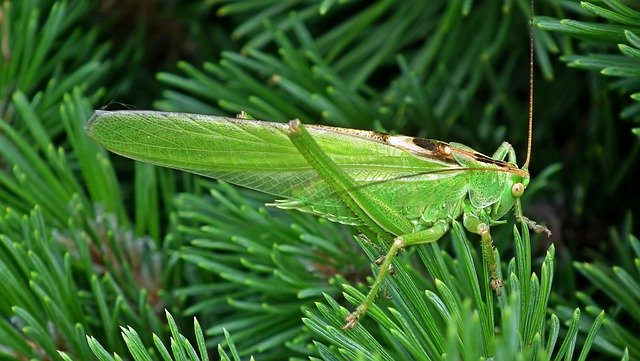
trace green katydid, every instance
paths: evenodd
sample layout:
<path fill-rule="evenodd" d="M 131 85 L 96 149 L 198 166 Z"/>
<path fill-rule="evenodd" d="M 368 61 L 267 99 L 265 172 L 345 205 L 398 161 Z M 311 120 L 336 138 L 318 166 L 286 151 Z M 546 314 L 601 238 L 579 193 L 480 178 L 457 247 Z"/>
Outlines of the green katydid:
<path fill-rule="evenodd" d="M 144 111 L 96 111 L 86 125 L 87 133 L 107 149 L 130 158 L 183 170 L 223 180 L 284 198 L 273 203 L 277 207 L 314 213 L 334 221 L 360 227 L 392 243 L 371 289 L 364 302 L 347 319 L 346 327 L 351 328 L 372 303 L 397 251 L 409 245 L 437 241 L 448 230 L 451 220 L 463 215 L 463 224 L 471 232 L 480 234 L 487 249 L 491 250 L 490 226 L 494 224 L 515 205 L 515 216 L 539 231 L 546 229 L 523 217 L 519 201 L 530 180 L 527 169 L 515 166 L 515 150 L 506 142 L 490 158 L 461 144 L 357 130 L 309 125 L 305 127 L 296 119 L 287 124 L 191 114 Z M 497 276 L 493 257 L 488 257 L 492 288 L 499 292 L 502 283 Z"/>
<path fill-rule="evenodd" d="M 491 276 L 490 285 L 498 294 L 503 284 L 497 275 L 490 230 L 512 207 L 516 218 L 538 232 L 550 232 L 522 215 L 520 200 L 530 180 L 528 169 L 531 145 L 532 99 L 530 95 L 528 150 L 524 167 L 517 167 L 514 148 L 505 141 L 490 158 L 462 144 L 360 130 L 311 125 L 304 126 L 297 120 L 291 120 L 288 124 L 193 114 L 146 111 L 96 111 L 86 125 L 86 131 L 95 140 L 109 150 L 127 157 L 223 180 L 280 197 L 272 206 L 312 213 L 340 223 L 357 226 L 369 237 L 379 237 L 390 245 L 368 294 L 355 311 L 347 315 L 344 329 L 352 328 L 373 302 L 397 252 L 404 247 L 436 241 L 446 233 L 452 221 L 462 216 L 465 229 L 480 235 L 488 255 L 487 260 Z"/>

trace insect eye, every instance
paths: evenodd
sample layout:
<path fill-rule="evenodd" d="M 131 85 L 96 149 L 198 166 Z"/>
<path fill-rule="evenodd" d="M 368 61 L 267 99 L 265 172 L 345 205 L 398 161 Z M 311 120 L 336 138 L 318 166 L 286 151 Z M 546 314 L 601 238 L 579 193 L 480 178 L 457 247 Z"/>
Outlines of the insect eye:
<path fill-rule="evenodd" d="M 519 183 L 514 183 L 511 190 L 512 195 L 514 198 L 518 198 L 522 196 L 524 192 L 524 187 L 522 183 L 518 182 Z"/>

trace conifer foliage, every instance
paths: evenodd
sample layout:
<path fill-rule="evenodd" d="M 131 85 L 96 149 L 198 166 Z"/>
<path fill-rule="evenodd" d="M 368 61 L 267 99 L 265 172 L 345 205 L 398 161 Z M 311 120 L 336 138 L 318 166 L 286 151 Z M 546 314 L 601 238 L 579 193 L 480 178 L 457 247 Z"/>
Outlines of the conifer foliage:
<path fill-rule="evenodd" d="M 297 118 L 304 122 L 405 134 L 463 143 L 489 155 L 504 141 L 512 142 L 522 163 L 527 135 L 530 0 L 377 0 L 265 0 L 161 1 L 5 0 L 0 3 L 0 319 L 0 360 L 89 360 L 461 360 L 639 359 L 640 355 L 640 245 L 633 219 L 640 207 L 637 189 L 640 124 L 640 8 L 634 1 L 537 0 L 535 22 L 536 77 L 532 181 L 523 200 L 526 213 L 548 225 L 555 235 L 547 240 L 511 220 L 493 231 L 505 291 L 497 298 L 490 289 L 478 239 L 454 220 L 452 230 L 437 243 L 407 249 L 393 263 L 393 273 L 370 311 L 354 330 L 341 330 L 345 315 L 361 301 L 371 284 L 381 252 L 353 229 L 311 215 L 264 207 L 273 198 L 221 182 L 126 160 L 102 149 L 84 134 L 84 125 L 93 110 L 107 105 L 232 116 L 242 111 L 256 119 L 279 121 Z"/>

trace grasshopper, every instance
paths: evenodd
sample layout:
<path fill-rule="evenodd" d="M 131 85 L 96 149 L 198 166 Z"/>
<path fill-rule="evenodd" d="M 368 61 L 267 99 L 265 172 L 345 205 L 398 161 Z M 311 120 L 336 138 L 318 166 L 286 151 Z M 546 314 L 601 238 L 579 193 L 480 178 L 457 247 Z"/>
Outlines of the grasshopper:
<path fill-rule="evenodd" d="M 486 250 L 491 287 L 498 295 L 503 285 L 497 274 L 490 227 L 504 222 L 501 218 L 513 208 L 516 220 L 523 222 L 534 231 L 550 233 L 548 229 L 523 216 L 520 201 L 530 181 L 528 167 L 531 151 L 533 88 L 533 33 L 531 33 L 529 131 L 526 161 L 522 167 L 517 167 L 514 147 L 505 142 L 489 157 L 462 144 L 400 135 L 392 135 L 369 131 L 314 125 L 305 126 L 298 120 L 292 120 L 288 124 L 194 114 L 147 111 L 95 111 L 85 127 L 89 136 L 109 150 L 126 157 L 219 179 L 280 197 L 271 205 L 315 214 L 336 222 L 358 227 L 367 237 L 383 241 L 389 245 L 370 290 L 361 304 L 345 318 L 345 329 L 352 329 L 373 303 L 396 254 L 405 247 L 437 241 L 449 230 L 452 221 L 461 217 L 464 226 L 468 231 L 479 235 Z"/>

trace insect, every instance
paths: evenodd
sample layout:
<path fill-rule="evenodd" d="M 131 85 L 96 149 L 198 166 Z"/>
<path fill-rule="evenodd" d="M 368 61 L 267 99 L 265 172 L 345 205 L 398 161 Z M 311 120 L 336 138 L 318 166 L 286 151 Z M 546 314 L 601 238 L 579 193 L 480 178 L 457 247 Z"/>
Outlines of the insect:
<path fill-rule="evenodd" d="M 96 111 L 85 126 L 88 135 L 109 150 L 127 157 L 223 180 L 280 197 L 271 205 L 312 213 L 336 222 L 359 227 L 368 237 L 378 237 L 389 245 L 370 290 L 361 305 L 346 316 L 344 329 L 352 329 L 372 304 L 398 251 L 408 246 L 438 241 L 448 230 L 452 220 L 460 218 L 468 231 L 480 235 L 484 246 L 489 250 L 487 260 L 491 276 L 490 285 L 499 294 L 503 282 L 497 275 L 490 231 L 490 226 L 505 222 L 500 219 L 512 209 L 517 220 L 523 222 L 536 232 L 550 233 L 548 229 L 523 216 L 520 200 L 530 181 L 528 169 L 531 147 L 532 117 L 532 92 L 529 110 L 529 133 L 526 161 L 522 167 L 517 167 L 514 147 L 505 142 L 489 157 L 464 145 L 428 139 L 359 130 L 303 124 L 293 119 L 288 124 L 193 114 L 146 111 Z M 533 87 L 533 48 L 531 44 L 530 91 Z"/>

